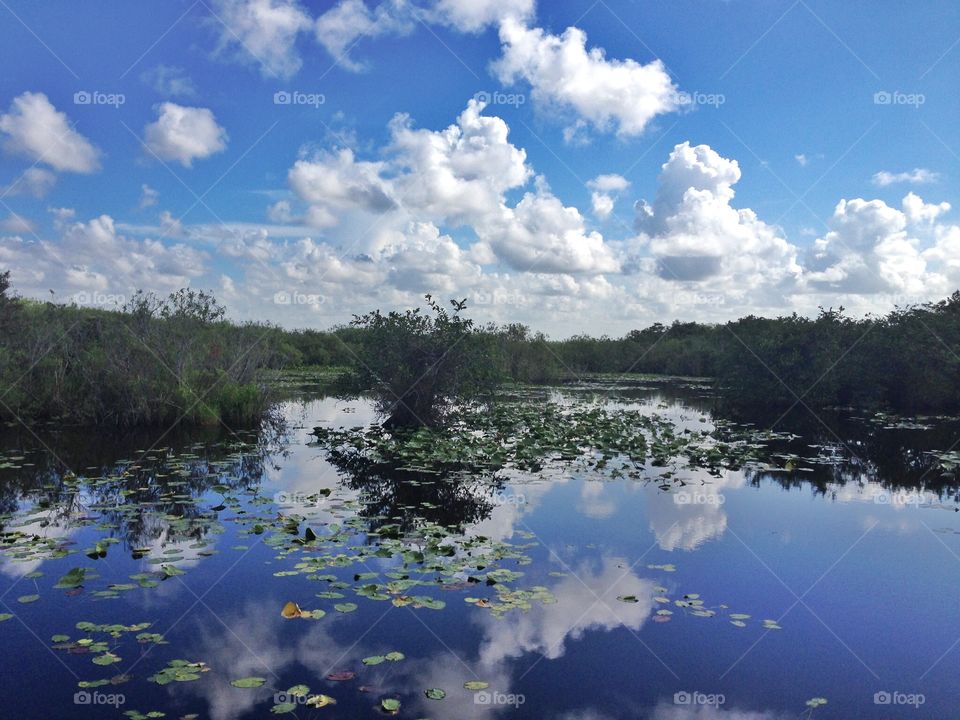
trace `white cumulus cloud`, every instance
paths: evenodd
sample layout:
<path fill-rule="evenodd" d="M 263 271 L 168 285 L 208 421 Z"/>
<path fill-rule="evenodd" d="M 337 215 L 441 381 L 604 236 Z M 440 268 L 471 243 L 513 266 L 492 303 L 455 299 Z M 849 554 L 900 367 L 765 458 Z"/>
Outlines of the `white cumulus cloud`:
<path fill-rule="evenodd" d="M 571 111 L 600 130 L 615 128 L 619 135 L 628 136 L 640 134 L 656 116 L 677 109 L 677 90 L 662 62 L 658 60 L 643 64 L 631 59 L 622 60 L 608 59 L 601 48 L 587 48 L 587 35 L 580 29 L 571 26 L 560 36 L 550 34 L 543 29 L 527 27 L 523 22 L 507 17 L 499 29 L 504 52 L 493 68 L 501 81 L 510 84 L 522 79 L 530 84 L 534 99 L 544 105 Z"/>
<path fill-rule="evenodd" d="M 7 114 L 0 115 L 0 131 L 7 136 L 4 146 L 7 151 L 25 156 L 37 162 L 45 164 L 58 171 L 88 174 L 96 171 L 100 168 L 99 158 L 100 152 L 83 136 L 72 128 L 66 115 L 58 111 L 43 93 L 25 92 L 13 100 L 11 107 Z"/>
<path fill-rule="evenodd" d="M 220 28 L 219 52 L 231 54 L 238 61 L 257 64 L 265 77 L 289 78 L 299 71 L 302 65 L 302 60 L 296 48 L 296 42 L 300 33 L 308 30 L 312 25 L 312 19 L 295 0 L 217 0 L 214 7 L 215 18 Z"/>
<path fill-rule="evenodd" d="M 194 160 L 206 158 L 226 149 L 228 137 L 225 129 L 218 125 L 212 111 L 206 108 L 186 107 L 170 102 L 164 102 L 159 107 L 159 118 L 145 127 L 145 144 L 150 151 L 162 160 L 177 161 L 185 167 L 191 167 Z"/>

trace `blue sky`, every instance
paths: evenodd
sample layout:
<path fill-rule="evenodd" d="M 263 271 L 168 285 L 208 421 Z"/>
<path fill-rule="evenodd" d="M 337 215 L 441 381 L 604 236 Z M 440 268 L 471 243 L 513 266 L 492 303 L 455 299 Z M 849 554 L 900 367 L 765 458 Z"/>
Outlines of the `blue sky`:
<path fill-rule="evenodd" d="M 683 318 L 718 320 L 751 312 L 812 312 L 819 304 L 843 304 L 857 312 L 883 311 L 896 303 L 940 297 L 960 286 L 955 182 L 960 162 L 960 8 L 937 3 L 709 0 L 686 2 L 551 2 L 476 0 L 295 2 L 291 0 L 181 0 L 86 3 L 6 1 L 0 4 L 0 46 L 6 69 L 0 80 L 0 258 L 22 294 L 108 304 L 140 287 L 164 293 L 184 284 L 213 288 L 238 318 L 269 319 L 290 326 L 328 326 L 370 307 L 410 306 L 425 291 L 471 297 L 479 319 L 520 320 L 558 336 L 581 331 L 618 333 L 649 322 Z M 277 104 L 276 93 L 299 93 L 292 104 Z"/>

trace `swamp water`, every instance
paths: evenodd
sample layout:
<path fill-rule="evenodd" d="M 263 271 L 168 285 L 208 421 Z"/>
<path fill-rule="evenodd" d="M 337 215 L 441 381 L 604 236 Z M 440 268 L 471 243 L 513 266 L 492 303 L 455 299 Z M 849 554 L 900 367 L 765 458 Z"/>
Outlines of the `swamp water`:
<path fill-rule="evenodd" d="M 281 437 L 207 430 L 191 435 L 100 440 L 93 432 L 9 429 L 0 435 L 0 640 L 4 649 L 0 688 L 10 718 L 436 718 L 486 718 L 778 720 L 782 718 L 960 718 L 960 517 L 950 474 L 956 456 L 935 457 L 960 438 L 960 426 L 951 419 L 796 418 L 735 447 L 757 449 L 739 470 L 721 459 L 693 467 L 680 456 L 627 464 L 602 455 L 491 474 L 438 474 L 415 464 L 385 474 L 332 465 L 311 429 L 364 426 L 376 420 L 366 400 L 339 401 L 305 389 L 283 404 L 288 428 Z M 594 407 L 599 396 L 610 414 L 640 410 L 708 443 L 714 429 L 713 400 L 697 383 L 580 386 L 532 393 L 524 402 L 539 408 L 548 397 L 560 408 Z"/>

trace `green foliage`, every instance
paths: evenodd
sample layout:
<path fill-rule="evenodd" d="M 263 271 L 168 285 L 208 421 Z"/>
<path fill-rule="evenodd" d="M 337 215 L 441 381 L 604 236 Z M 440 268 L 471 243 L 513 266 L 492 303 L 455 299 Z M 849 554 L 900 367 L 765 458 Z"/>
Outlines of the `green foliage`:
<path fill-rule="evenodd" d="M 620 338 L 577 336 L 559 342 L 532 335 L 523 325 L 489 326 L 484 331 L 494 350 L 494 362 L 504 375 L 520 382 L 553 382 L 579 378 L 592 373 L 623 375 L 638 373 L 714 378 L 723 401 L 731 409 L 750 416 L 762 411 L 781 412 L 793 406 L 885 408 L 904 413 L 934 412 L 951 414 L 960 410 L 960 291 L 943 301 L 896 310 L 885 317 L 853 320 L 842 309 L 823 309 L 815 319 L 794 315 L 776 318 L 745 317 L 719 326 L 677 321 L 668 326 L 658 323 Z"/>
<path fill-rule="evenodd" d="M 138 292 L 120 312 L 18 300 L 9 296 L 8 276 L 0 273 L 0 384 L 5 389 L 0 417 L 123 426 L 171 424 L 175 422 L 245 424 L 261 418 L 270 408 L 269 389 L 259 376 L 262 369 L 280 367 L 286 360 L 283 332 L 267 325 L 233 325 L 224 320 L 225 308 L 206 292 L 183 289 L 165 298 Z"/>
<path fill-rule="evenodd" d="M 453 312 L 448 312 L 428 294 L 426 300 L 432 315 L 418 309 L 383 314 L 378 310 L 355 318 L 352 325 L 363 330 L 359 337 L 359 352 L 356 363 L 356 375 L 361 386 L 373 391 L 379 411 L 387 418 L 385 424 L 390 427 L 408 427 L 435 426 L 443 422 L 458 403 L 475 399 L 490 391 L 495 386 L 496 372 L 492 359 L 492 349 L 488 340 L 474 325 L 473 321 L 462 316 L 467 301 L 451 301 Z"/>

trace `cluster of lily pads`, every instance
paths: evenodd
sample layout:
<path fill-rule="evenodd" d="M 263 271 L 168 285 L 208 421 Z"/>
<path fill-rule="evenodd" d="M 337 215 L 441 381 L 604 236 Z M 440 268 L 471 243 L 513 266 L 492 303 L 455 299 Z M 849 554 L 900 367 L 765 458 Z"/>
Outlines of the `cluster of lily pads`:
<path fill-rule="evenodd" d="M 358 456 L 366 461 L 424 473 L 463 472 L 494 472 L 507 468 L 537 473 L 559 462 L 576 463 L 587 469 L 606 472 L 613 476 L 643 477 L 646 463 L 662 468 L 682 457 L 689 468 L 702 468 L 718 475 L 722 469 L 734 469 L 757 459 L 758 437 L 766 441 L 776 433 L 736 432 L 730 426 L 722 439 L 710 431 L 679 428 L 668 417 L 638 409 L 611 408 L 605 402 L 566 404 L 555 402 L 530 403 L 502 401 L 495 404 L 463 408 L 456 422 L 440 428 L 422 428 L 414 430 L 388 430 L 377 424 L 366 427 L 340 428 L 316 427 L 312 434 L 337 464 L 347 464 Z"/>
<path fill-rule="evenodd" d="M 97 624 L 87 621 L 76 622 L 75 628 L 83 633 L 82 637 L 74 638 L 67 634 L 57 634 L 51 637 L 52 649 L 78 655 L 92 655 L 91 661 L 95 666 L 110 667 L 122 662 L 122 657 L 117 654 L 117 643 L 125 634 L 136 633 L 135 638 L 140 645 L 163 645 L 167 643 L 162 634 L 147 632 L 152 624 L 147 622 L 130 625 L 114 624 Z M 130 681 L 128 674 L 119 674 L 108 678 L 93 680 L 80 680 L 77 685 L 82 688 L 94 688 L 106 685 L 117 685 Z"/>

